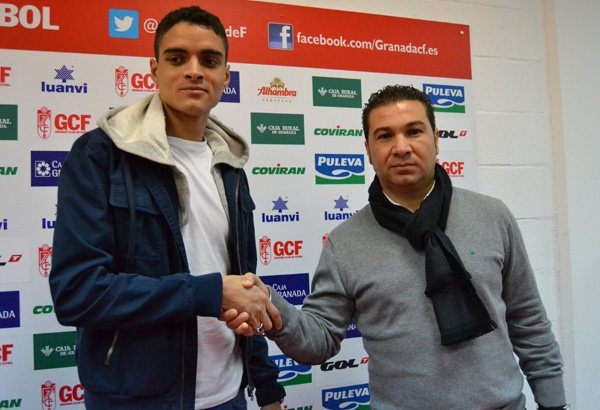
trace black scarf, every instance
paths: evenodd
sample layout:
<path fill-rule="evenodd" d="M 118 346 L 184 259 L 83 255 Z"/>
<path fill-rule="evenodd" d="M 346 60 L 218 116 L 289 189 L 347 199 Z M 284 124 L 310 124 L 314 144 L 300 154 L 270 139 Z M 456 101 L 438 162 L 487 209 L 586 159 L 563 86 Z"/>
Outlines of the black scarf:
<path fill-rule="evenodd" d="M 425 293 L 432 301 L 441 337 L 441 345 L 448 345 L 472 339 L 492 331 L 497 327 L 479 297 L 471 281 L 471 276 L 466 270 L 450 239 L 444 234 L 452 195 L 452 185 L 449 177 L 443 167 L 436 163 L 435 172 L 435 185 L 432 191 L 423 201 L 418 210 L 412 213 L 406 208 L 392 204 L 383 192 L 377 175 L 369 189 L 369 201 L 376 220 L 383 227 L 397 234 L 405 237 L 414 248 L 420 250 L 425 249 L 426 255 L 425 267 L 426 283 Z"/>

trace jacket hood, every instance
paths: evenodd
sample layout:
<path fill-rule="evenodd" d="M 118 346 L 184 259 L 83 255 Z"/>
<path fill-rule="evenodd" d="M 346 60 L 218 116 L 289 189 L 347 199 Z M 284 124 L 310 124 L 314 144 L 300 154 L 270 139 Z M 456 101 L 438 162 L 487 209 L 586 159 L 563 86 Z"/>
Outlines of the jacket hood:
<path fill-rule="evenodd" d="M 103 115 L 98 121 L 98 126 L 108 135 L 118 148 L 126 152 L 131 153 L 161 164 L 175 166 L 169 147 L 167 138 L 165 116 L 161 99 L 158 94 L 144 98 L 129 106 L 112 109 Z M 236 168 L 241 168 L 247 162 L 249 155 L 249 147 L 244 139 L 221 122 L 215 117 L 211 115 L 207 122 L 205 133 L 207 141 L 213 152 L 213 165 L 224 163 Z"/>

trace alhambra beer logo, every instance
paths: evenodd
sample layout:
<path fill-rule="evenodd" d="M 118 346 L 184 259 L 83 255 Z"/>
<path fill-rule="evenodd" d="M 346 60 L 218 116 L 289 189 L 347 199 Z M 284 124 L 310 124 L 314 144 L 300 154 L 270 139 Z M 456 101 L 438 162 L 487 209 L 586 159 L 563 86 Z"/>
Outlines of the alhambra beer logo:
<path fill-rule="evenodd" d="M 271 262 L 272 257 L 271 244 L 271 239 L 266 236 L 264 236 L 260 239 L 259 244 L 259 258 L 261 263 L 266 266 L 267 265 Z"/>
<path fill-rule="evenodd" d="M 121 97 L 125 96 L 129 90 L 129 80 L 128 82 L 129 74 L 129 70 L 123 66 L 119 66 L 115 71 L 115 90 L 117 94 Z"/>
<path fill-rule="evenodd" d="M 45 140 L 49 137 L 52 131 L 51 111 L 47 107 L 43 107 L 37 111 L 37 132 L 40 137 Z"/>
<path fill-rule="evenodd" d="M 48 278 L 51 265 L 52 255 L 52 247 L 46 244 L 45 243 L 42 247 L 38 248 L 39 262 L 39 272 L 43 277 Z"/>
<path fill-rule="evenodd" d="M 50 381 L 46 381 L 41 387 L 42 407 L 43 410 L 55 410 L 56 406 L 56 384 Z"/>

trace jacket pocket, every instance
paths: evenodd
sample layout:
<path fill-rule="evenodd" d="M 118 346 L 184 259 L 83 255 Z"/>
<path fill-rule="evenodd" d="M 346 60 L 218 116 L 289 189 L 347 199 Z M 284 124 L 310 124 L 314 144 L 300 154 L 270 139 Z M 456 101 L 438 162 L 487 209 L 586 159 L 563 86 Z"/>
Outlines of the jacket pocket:
<path fill-rule="evenodd" d="M 137 331 L 119 331 L 115 344 L 115 330 L 79 329 L 82 338 L 78 338 L 77 357 L 79 376 L 83 386 L 87 389 L 95 392 L 125 395 L 135 397 L 144 397 L 162 395 L 172 390 L 181 378 L 181 354 L 182 348 L 181 329 L 172 329 L 174 325 L 166 325 L 159 328 Z M 110 362 L 107 363 L 107 356 L 112 346 Z"/>

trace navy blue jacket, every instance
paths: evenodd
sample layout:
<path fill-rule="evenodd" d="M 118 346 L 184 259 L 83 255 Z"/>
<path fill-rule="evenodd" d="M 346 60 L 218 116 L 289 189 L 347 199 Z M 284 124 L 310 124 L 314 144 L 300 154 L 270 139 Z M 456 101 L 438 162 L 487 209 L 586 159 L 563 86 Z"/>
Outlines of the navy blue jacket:
<path fill-rule="evenodd" d="M 220 273 L 197 276 L 190 275 L 179 222 L 179 201 L 172 168 L 120 150 L 101 128 L 78 138 L 64 163 L 58 187 L 58 212 L 55 228 L 50 286 L 58 321 L 65 326 L 77 326 L 76 355 L 80 380 L 85 390 L 87 409 L 194 409 L 197 349 L 197 316 L 220 317 L 223 282 Z M 230 251 L 232 275 L 256 271 L 256 252 L 252 212 L 254 208 L 245 174 L 242 169 L 220 164 L 220 169 L 227 197 L 231 236 Z M 277 381 L 278 369 L 268 356 L 266 340 L 262 337 L 239 337 L 244 363 L 244 385 L 255 386 L 259 406 L 280 400 L 286 394 Z"/>

